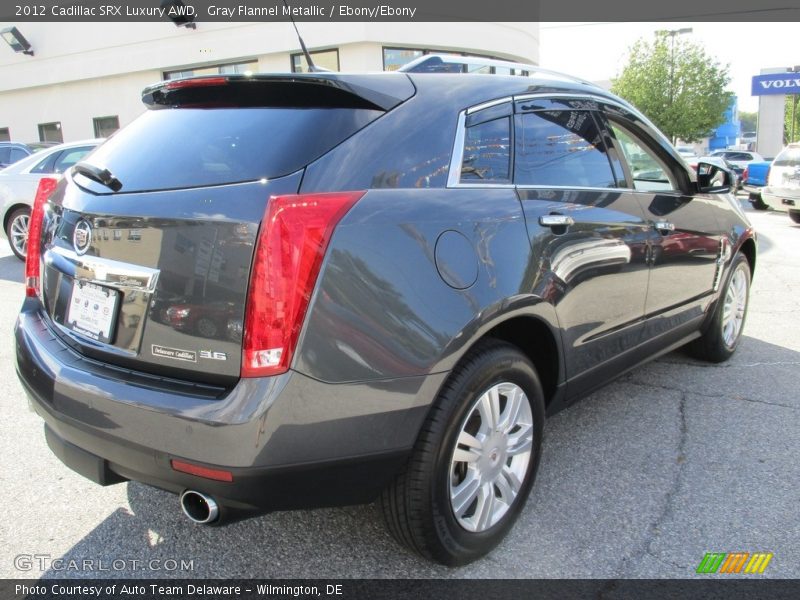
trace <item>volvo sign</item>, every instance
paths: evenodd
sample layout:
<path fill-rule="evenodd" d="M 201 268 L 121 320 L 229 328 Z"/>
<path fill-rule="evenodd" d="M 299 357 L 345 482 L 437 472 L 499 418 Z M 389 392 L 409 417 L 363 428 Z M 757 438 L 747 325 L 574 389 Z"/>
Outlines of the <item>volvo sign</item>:
<path fill-rule="evenodd" d="M 767 95 L 777 95 L 800 94 L 800 74 L 789 72 L 784 73 L 769 74 L 753 76 L 752 81 L 752 95 L 756 96 Z"/>

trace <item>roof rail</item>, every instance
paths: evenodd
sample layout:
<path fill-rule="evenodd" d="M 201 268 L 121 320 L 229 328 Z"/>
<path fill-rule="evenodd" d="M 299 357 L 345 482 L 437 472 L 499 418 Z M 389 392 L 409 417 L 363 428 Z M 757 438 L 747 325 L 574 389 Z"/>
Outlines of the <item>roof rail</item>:
<path fill-rule="evenodd" d="M 409 73 L 457 73 L 464 72 L 464 67 L 469 71 L 470 67 L 480 68 L 487 67 L 509 69 L 520 71 L 519 75 L 543 75 L 562 80 L 567 80 L 595 87 L 599 87 L 592 82 L 563 73 L 542 68 L 535 65 L 502 60 L 479 57 L 442 54 L 426 54 L 404 65 L 398 71 Z M 461 68 L 454 69 L 455 64 Z"/>

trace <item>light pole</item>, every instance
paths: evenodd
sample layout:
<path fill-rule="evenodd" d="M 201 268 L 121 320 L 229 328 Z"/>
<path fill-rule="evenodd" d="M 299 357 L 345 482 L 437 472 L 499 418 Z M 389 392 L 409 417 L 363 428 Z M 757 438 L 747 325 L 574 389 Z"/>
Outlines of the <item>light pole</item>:
<path fill-rule="evenodd" d="M 792 95 L 791 129 L 791 131 L 788 142 L 791 143 L 794 141 L 795 137 L 796 109 L 797 108 L 798 94 L 796 93 Z M 796 73 L 800 73 L 800 64 L 795 66 L 787 69 L 788 72 Z"/>
<path fill-rule="evenodd" d="M 668 105 L 671 109 L 674 101 L 674 51 L 675 37 L 678 35 L 688 34 L 693 32 L 693 28 L 679 28 L 681 29 L 667 30 L 660 30 L 656 31 L 656 35 L 670 36 L 670 55 L 669 70 L 668 93 Z M 673 135 L 671 140 L 674 145 L 677 141 L 675 136 Z"/>

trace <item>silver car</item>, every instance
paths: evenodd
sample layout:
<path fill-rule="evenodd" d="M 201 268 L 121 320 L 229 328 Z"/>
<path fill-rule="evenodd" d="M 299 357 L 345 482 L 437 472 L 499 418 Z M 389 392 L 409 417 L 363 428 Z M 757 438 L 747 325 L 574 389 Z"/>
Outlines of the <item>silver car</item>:
<path fill-rule="evenodd" d="M 21 261 L 25 259 L 28 235 L 28 226 L 31 209 L 39 182 L 45 176 L 61 175 L 68 169 L 101 143 L 103 139 L 95 139 L 62 144 L 37 152 L 5 168 L 0 171 L 0 215 L 3 224 L 1 236 L 7 238 L 12 251 Z"/>

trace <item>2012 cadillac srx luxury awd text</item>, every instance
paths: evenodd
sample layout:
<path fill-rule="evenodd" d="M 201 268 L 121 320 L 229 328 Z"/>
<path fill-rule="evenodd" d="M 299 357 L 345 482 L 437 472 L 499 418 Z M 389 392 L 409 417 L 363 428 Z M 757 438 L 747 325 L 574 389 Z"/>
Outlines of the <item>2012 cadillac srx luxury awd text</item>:
<path fill-rule="evenodd" d="M 390 532 L 404 545 L 430 559 L 454 566 L 477 559 L 498 544 L 523 509 L 539 465 L 545 418 L 635 366 L 687 343 L 696 356 L 714 362 L 727 360 L 740 343 L 756 256 L 755 232 L 730 193 L 731 173 L 715 165 L 687 166 L 665 138 L 632 106 L 592 84 L 526 66 L 485 62 L 484 68 L 517 74 L 469 74 L 463 63 L 474 59 L 429 55 L 400 72 L 369 75 L 328 73 L 213 76 L 163 82 L 143 90 L 146 112 L 79 163 L 59 182 L 44 180 L 32 214 L 24 303 L 15 330 L 18 375 L 44 424 L 48 446 L 67 466 L 102 485 L 135 480 L 179 494 L 184 513 L 195 522 L 220 523 L 273 510 L 380 501 Z"/>

